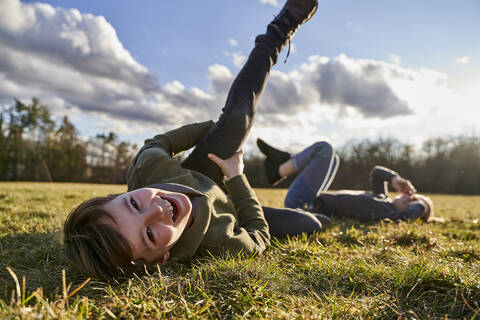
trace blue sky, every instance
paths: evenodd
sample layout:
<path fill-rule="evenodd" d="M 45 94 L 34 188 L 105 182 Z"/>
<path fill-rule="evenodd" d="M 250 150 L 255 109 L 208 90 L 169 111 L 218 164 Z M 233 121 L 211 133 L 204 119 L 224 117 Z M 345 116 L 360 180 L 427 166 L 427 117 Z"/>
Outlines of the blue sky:
<path fill-rule="evenodd" d="M 266 25 L 284 2 L 272 0 L 262 0 L 152 1 L 34 1 L 0 0 L 0 44 L 5 52 L 0 61 L 0 77 L 10 82 L 0 86 L 0 101 L 6 105 L 14 97 L 28 99 L 34 93 L 47 103 L 59 117 L 67 112 L 85 136 L 108 130 L 117 131 L 123 139 L 139 142 L 150 135 L 188 122 L 216 117 L 229 85 L 252 46 L 255 35 L 264 31 Z M 374 138 L 380 136 L 393 136 L 410 143 L 418 143 L 432 136 L 478 132 L 479 122 L 471 120 L 480 115 L 477 107 L 480 96 L 480 45 L 478 39 L 480 23 L 480 0 L 446 1 L 419 1 L 339 0 L 319 3 L 319 9 L 315 17 L 299 30 L 293 41 L 293 51 L 285 65 L 283 52 L 259 106 L 259 117 L 251 139 L 261 136 L 282 147 L 299 148 L 319 139 L 326 139 L 338 145 L 354 138 Z M 282 106 L 281 92 L 294 87 L 294 99 Z M 326 70 L 333 73 L 338 84 L 333 88 L 325 82 Z M 30 66 L 21 68 L 12 61 L 32 61 Z M 298 135 L 283 134 L 288 124 Z M 372 79 L 366 72 L 374 66 L 376 73 Z M 41 70 L 52 70 L 48 76 Z M 75 80 L 81 88 L 74 88 Z"/>
<path fill-rule="evenodd" d="M 340 1 L 321 2 L 315 18 L 303 27 L 294 40 L 298 54 L 288 64 L 276 66 L 280 70 L 288 70 L 295 64 L 301 63 L 314 53 L 331 57 L 343 53 L 358 58 L 388 60 L 391 53 L 399 54 L 407 66 L 430 68 L 449 73 L 463 73 L 454 60 L 460 56 L 480 57 L 480 43 L 477 38 L 480 25 L 480 0 L 453 1 L 449 0 L 432 0 L 416 1 L 344 0 Z M 251 48 L 253 37 L 264 30 L 266 23 L 280 9 L 268 4 L 262 4 L 257 0 L 235 1 L 216 0 L 202 1 L 132 1 L 128 0 L 106 1 L 55 1 L 41 1 L 65 8 L 76 8 L 81 12 L 104 16 L 117 32 L 120 40 L 138 62 L 144 65 L 163 82 L 178 80 L 188 86 L 207 86 L 207 80 L 204 75 L 209 65 L 216 63 L 229 64 L 231 60 L 223 53 L 231 49 L 227 40 L 232 37 L 238 41 L 238 51 L 247 54 Z M 477 71 L 480 67 L 479 59 L 474 60 L 468 69 L 474 64 Z"/>

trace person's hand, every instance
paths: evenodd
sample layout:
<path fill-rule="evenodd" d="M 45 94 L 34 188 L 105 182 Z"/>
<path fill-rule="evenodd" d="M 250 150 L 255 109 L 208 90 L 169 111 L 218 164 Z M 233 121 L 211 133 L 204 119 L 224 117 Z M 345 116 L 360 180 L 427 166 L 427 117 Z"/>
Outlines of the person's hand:
<path fill-rule="evenodd" d="M 233 156 L 227 159 L 222 159 L 215 155 L 211 153 L 208 154 L 208 158 L 216 164 L 221 169 L 225 176 L 229 179 L 242 174 L 244 169 L 243 156 L 243 151 L 241 150 L 236 152 Z"/>
<path fill-rule="evenodd" d="M 392 179 L 392 185 L 397 192 L 404 194 L 412 195 L 412 194 L 416 193 L 416 189 L 410 181 L 399 176 L 394 176 Z"/>

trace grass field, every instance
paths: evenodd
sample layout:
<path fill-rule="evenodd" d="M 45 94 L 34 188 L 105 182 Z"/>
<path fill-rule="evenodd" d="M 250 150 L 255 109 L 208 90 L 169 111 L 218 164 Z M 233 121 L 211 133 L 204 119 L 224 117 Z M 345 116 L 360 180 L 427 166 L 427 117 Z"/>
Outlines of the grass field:
<path fill-rule="evenodd" d="M 446 219 L 444 224 L 402 223 L 362 224 L 352 221 L 334 220 L 334 226 L 319 234 L 279 241 L 275 239 L 270 249 L 262 257 L 248 258 L 233 257 L 218 259 L 208 258 L 184 264 L 170 264 L 148 275 L 108 284 L 92 281 L 77 290 L 87 278 L 72 271 L 62 257 L 61 230 L 66 213 L 82 200 L 93 196 L 124 191 L 124 186 L 77 184 L 0 183 L 0 319 L 89 318 L 151 319 L 164 318 L 211 318 L 215 319 L 252 318 L 398 319 L 480 319 L 480 196 L 432 195 L 438 215 Z M 286 190 L 258 189 L 257 193 L 263 205 L 280 206 Z"/>

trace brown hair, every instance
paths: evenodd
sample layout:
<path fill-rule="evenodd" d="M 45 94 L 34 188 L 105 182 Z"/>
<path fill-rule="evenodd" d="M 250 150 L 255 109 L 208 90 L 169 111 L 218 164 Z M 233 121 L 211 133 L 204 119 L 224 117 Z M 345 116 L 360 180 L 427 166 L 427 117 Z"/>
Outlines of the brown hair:
<path fill-rule="evenodd" d="M 414 195 L 423 202 L 427 207 L 424 212 L 424 213 L 421 218 L 422 220 L 427 221 L 428 221 L 434 217 L 435 213 L 433 202 L 430 197 L 424 195 L 418 194 Z"/>
<path fill-rule="evenodd" d="M 82 203 L 70 212 L 66 219 L 64 226 L 64 234 L 65 254 L 72 264 L 75 267 L 95 278 L 103 280 L 107 280 L 113 277 L 123 275 L 130 275 L 140 267 L 132 263 L 131 259 L 132 255 L 132 251 L 126 239 L 111 226 L 104 222 L 101 222 L 101 218 L 114 219 L 104 208 L 107 203 L 116 198 L 119 194 L 114 194 L 103 197 L 95 197 Z"/>

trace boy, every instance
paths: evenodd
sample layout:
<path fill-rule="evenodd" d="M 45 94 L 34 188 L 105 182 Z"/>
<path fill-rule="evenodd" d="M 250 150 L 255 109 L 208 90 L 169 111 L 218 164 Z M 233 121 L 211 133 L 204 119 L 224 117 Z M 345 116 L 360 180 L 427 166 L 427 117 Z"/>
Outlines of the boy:
<path fill-rule="evenodd" d="M 328 218 L 301 210 L 262 208 L 243 173 L 243 164 L 241 148 L 252 125 L 257 103 L 264 89 L 267 77 L 281 50 L 289 43 L 299 26 L 311 18 L 317 9 L 317 0 L 288 0 L 281 11 L 268 26 L 265 34 L 257 36 L 254 49 L 232 85 L 222 114 L 216 123 L 209 121 L 185 126 L 147 140 L 131 164 L 127 173 L 128 193 L 87 200 L 72 211 L 67 218 L 64 229 L 66 252 L 73 264 L 96 278 L 106 279 L 122 274 L 129 274 L 141 268 L 143 264 L 162 264 L 172 258 L 184 260 L 198 253 L 222 254 L 244 252 L 248 254 L 263 252 L 270 241 L 270 236 L 293 235 L 321 230 L 322 225 L 329 222 Z M 269 223 L 279 217 L 287 217 L 283 221 L 291 220 L 289 230 L 269 228 Z M 195 146 L 193 152 L 180 164 L 171 156 Z M 223 175 L 228 179 L 224 184 L 229 196 L 223 190 Z"/>

